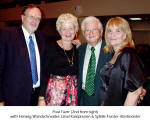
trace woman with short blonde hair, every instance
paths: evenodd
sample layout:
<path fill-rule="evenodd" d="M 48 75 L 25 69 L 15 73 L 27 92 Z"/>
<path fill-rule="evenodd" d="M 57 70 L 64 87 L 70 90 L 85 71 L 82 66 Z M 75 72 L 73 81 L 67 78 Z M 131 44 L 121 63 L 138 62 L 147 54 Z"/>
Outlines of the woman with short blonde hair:
<path fill-rule="evenodd" d="M 50 43 L 47 47 L 45 52 L 45 56 L 43 66 L 43 75 L 39 100 L 39 105 L 56 106 L 73 106 L 77 105 L 77 76 L 78 64 L 77 51 L 76 46 L 71 43 L 74 39 L 75 35 L 78 30 L 78 24 L 77 17 L 69 13 L 62 13 L 58 18 L 56 22 L 56 27 L 61 37 L 61 39 Z"/>

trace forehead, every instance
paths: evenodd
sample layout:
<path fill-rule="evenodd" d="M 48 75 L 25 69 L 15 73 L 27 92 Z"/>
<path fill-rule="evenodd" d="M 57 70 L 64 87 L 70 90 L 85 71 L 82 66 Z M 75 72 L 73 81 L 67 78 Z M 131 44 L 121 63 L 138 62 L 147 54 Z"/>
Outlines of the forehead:
<path fill-rule="evenodd" d="M 110 25 L 109 24 L 108 29 L 118 29 L 122 30 L 122 27 L 118 25 L 116 25 L 112 24 L 114 25 Z"/>
<path fill-rule="evenodd" d="M 92 28 L 98 28 L 98 24 L 97 21 L 93 20 L 94 21 L 89 21 L 85 23 L 85 29 Z"/>
<path fill-rule="evenodd" d="M 71 22 L 63 22 L 61 26 L 62 28 L 65 27 L 74 27 L 74 24 Z"/>
<path fill-rule="evenodd" d="M 27 14 L 34 15 L 41 16 L 41 12 L 39 8 L 29 8 L 24 12 Z"/>

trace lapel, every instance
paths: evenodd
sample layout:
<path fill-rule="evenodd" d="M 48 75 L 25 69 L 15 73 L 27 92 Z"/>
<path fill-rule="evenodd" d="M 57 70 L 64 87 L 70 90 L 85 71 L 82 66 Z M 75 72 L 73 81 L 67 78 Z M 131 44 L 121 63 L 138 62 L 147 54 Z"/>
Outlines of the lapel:
<path fill-rule="evenodd" d="M 100 89 L 101 84 L 102 86 L 102 81 L 100 75 L 100 71 L 101 69 L 108 59 L 106 53 L 105 55 L 103 49 L 105 45 L 105 43 L 102 39 L 102 44 L 100 49 L 100 53 L 97 66 L 95 78 L 94 84 L 96 85 L 95 88 L 95 93 L 98 93 Z"/>
<path fill-rule="evenodd" d="M 42 49 L 42 45 L 41 47 L 42 43 L 41 45 L 41 39 L 42 39 L 40 35 L 39 36 L 38 32 L 35 32 L 36 39 L 39 52 L 39 54 L 41 59 Z"/>
<path fill-rule="evenodd" d="M 87 44 L 88 43 L 84 44 L 83 44 L 79 50 L 79 83 L 78 83 L 81 89 L 82 85 L 82 80 L 83 68 L 85 55 Z"/>
<path fill-rule="evenodd" d="M 100 70 L 103 66 L 104 65 L 106 60 L 105 61 L 106 56 L 103 51 L 104 45 L 105 47 L 105 43 L 102 39 L 102 44 L 100 50 L 100 54 L 97 65 L 96 74 L 95 76 L 96 78 L 100 76 Z"/>
<path fill-rule="evenodd" d="M 29 55 L 26 43 L 25 38 L 23 31 L 21 27 L 19 27 L 17 31 L 18 31 L 18 39 L 17 37 L 18 41 L 18 46 L 20 50 L 21 54 L 23 58 L 23 61 L 21 62 L 25 62 L 22 64 L 25 64 L 27 68 L 27 70 L 28 72 L 26 73 L 31 73 L 30 64 Z"/>

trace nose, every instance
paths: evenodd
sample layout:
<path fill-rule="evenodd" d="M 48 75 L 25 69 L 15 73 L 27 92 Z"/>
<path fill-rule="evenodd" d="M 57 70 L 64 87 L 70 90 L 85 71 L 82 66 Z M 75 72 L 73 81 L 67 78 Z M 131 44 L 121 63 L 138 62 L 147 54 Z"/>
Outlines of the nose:
<path fill-rule="evenodd" d="M 94 31 L 93 30 L 89 30 L 89 34 L 92 35 L 94 34 Z"/>
<path fill-rule="evenodd" d="M 36 22 L 40 22 L 39 18 L 35 17 L 33 17 L 33 20 Z"/>
<path fill-rule="evenodd" d="M 116 33 L 115 32 L 111 32 L 111 36 L 114 37 L 116 36 Z"/>

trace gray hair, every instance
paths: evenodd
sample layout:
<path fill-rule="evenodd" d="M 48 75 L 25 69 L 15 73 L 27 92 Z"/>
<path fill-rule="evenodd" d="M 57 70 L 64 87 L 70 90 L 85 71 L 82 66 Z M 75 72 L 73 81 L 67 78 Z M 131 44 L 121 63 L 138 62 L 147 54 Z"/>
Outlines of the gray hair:
<path fill-rule="evenodd" d="M 84 18 L 84 19 L 81 24 L 81 29 L 83 34 L 85 30 L 85 24 L 88 22 L 92 21 L 96 21 L 98 24 L 98 26 L 99 30 L 103 30 L 103 27 L 101 21 L 97 18 L 93 16 L 91 16 Z"/>
<path fill-rule="evenodd" d="M 61 14 L 58 18 L 56 22 L 56 28 L 58 32 L 60 32 L 62 24 L 68 22 L 69 22 L 73 23 L 75 27 L 75 30 L 77 33 L 78 29 L 78 22 L 77 17 L 69 13 L 65 13 Z"/>

